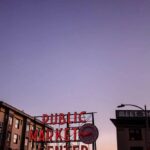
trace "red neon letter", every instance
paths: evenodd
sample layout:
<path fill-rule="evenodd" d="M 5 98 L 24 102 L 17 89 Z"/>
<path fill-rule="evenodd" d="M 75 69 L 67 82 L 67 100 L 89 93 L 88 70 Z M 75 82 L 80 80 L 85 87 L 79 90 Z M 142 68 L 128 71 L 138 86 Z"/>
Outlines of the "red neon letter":
<path fill-rule="evenodd" d="M 65 140 L 66 142 L 70 140 L 70 130 L 69 132 L 70 128 L 65 128 L 64 134 Z"/>
<path fill-rule="evenodd" d="M 82 120 L 82 115 L 86 114 L 86 112 L 84 111 L 80 113 L 79 116 L 79 122 L 84 123 L 86 122 L 86 120 Z"/>
<path fill-rule="evenodd" d="M 87 146 L 83 145 L 81 146 L 81 150 L 88 150 Z"/>
<path fill-rule="evenodd" d="M 45 139 L 44 135 L 44 131 L 42 130 L 40 130 L 39 133 L 39 137 L 38 141 L 44 141 Z"/>
<path fill-rule="evenodd" d="M 73 148 L 73 150 L 76 150 L 77 147 L 78 149 L 79 150 L 79 145 L 74 145 Z"/>
<path fill-rule="evenodd" d="M 51 129 L 47 129 L 46 138 L 47 141 L 50 141 L 48 140 L 52 141 L 53 134 L 53 130 Z"/>
<path fill-rule="evenodd" d="M 47 150 L 53 149 L 53 146 L 49 146 L 48 145 Z"/>
<path fill-rule="evenodd" d="M 30 132 L 29 137 L 30 141 L 33 140 L 33 141 L 37 141 L 38 130 L 32 131 L 31 129 Z M 33 134 L 33 132 L 34 132 L 34 133 Z"/>
<path fill-rule="evenodd" d="M 67 149 L 65 150 L 70 150 L 70 146 L 66 145 L 68 146 L 65 146 L 63 147 Z"/>
<path fill-rule="evenodd" d="M 77 112 L 74 112 L 74 123 L 77 123 Z"/>
<path fill-rule="evenodd" d="M 59 116 L 59 124 L 65 124 L 66 123 L 65 116 L 63 113 L 60 113 Z"/>
<path fill-rule="evenodd" d="M 74 127 L 72 128 L 74 136 L 74 141 L 78 140 L 76 138 L 78 128 L 76 127 Z"/>
<path fill-rule="evenodd" d="M 50 117 L 46 114 L 43 114 L 42 119 L 42 121 L 44 124 L 48 122 L 49 118 Z"/>
<path fill-rule="evenodd" d="M 62 146 L 60 146 L 60 149 L 59 148 L 58 146 L 55 146 L 55 150 L 60 150 L 62 150 Z"/>
<path fill-rule="evenodd" d="M 57 129 L 56 130 L 56 140 L 57 142 L 59 137 L 60 141 L 62 141 L 61 132 L 62 132 L 62 128 L 59 129 L 61 130 Z"/>
<path fill-rule="evenodd" d="M 51 123 L 49 123 L 54 125 L 57 124 L 57 115 L 58 117 L 57 112 L 55 115 L 51 114 Z"/>
<path fill-rule="evenodd" d="M 67 123 L 70 124 L 71 123 L 70 120 L 70 112 L 68 112 L 67 117 Z"/>

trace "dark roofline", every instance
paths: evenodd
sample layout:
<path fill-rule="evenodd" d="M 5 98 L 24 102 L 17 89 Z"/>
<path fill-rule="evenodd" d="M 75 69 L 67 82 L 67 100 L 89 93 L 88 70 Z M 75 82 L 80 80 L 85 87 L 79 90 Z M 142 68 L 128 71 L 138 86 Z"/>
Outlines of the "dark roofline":
<path fill-rule="evenodd" d="M 18 113 L 23 116 L 30 118 L 32 120 L 34 120 L 34 117 L 29 115 L 23 111 L 20 110 L 14 107 L 3 101 L 0 101 L 0 106 L 3 106 L 12 110 L 17 113 Z"/>
<path fill-rule="evenodd" d="M 34 122 L 34 121 L 39 124 L 42 125 L 43 125 L 45 124 L 41 121 L 32 116 L 31 116 L 23 111 L 20 110 L 14 107 L 3 101 L 0 101 L 0 108 L 2 106 L 6 108 L 8 108 L 13 111 L 23 116 L 24 117 L 26 117 L 30 119 Z M 47 125 L 44 125 L 47 127 L 52 129 L 53 128 Z"/>
<path fill-rule="evenodd" d="M 145 128 L 146 124 L 145 123 L 145 119 L 143 118 L 123 118 L 119 119 L 110 119 L 110 120 L 114 125 L 116 128 L 121 127 L 129 127 L 134 126 L 141 127 Z M 150 124 L 150 119 L 149 122 Z"/>

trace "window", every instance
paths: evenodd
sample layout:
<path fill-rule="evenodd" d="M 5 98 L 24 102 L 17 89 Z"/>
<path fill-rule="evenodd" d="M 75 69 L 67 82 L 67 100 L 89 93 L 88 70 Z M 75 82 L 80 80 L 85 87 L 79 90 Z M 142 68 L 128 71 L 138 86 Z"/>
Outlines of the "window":
<path fill-rule="evenodd" d="M 37 150 L 39 146 L 39 145 L 37 142 L 36 147 Z"/>
<path fill-rule="evenodd" d="M 131 147 L 130 150 L 143 150 L 143 147 Z"/>
<path fill-rule="evenodd" d="M 142 140 L 142 133 L 141 128 L 130 128 L 129 131 L 129 140 Z"/>
<path fill-rule="evenodd" d="M 11 133 L 9 131 L 7 134 L 7 140 L 8 142 L 11 141 Z"/>
<path fill-rule="evenodd" d="M 16 118 L 15 123 L 15 128 L 18 129 L 19 129 L 19 119 Z"/>
<path fill-rule="evenodd" d="M 20 120 L 20 124 L 23 125 L 23 120 Z"/>
<path fill-rule="evenodd" d="M 3 126 L 3 122 L 0 122 L 0 128 L 4 127 Z"/>
<path fill-rule="evenodd" d="M 31 148 L 34 148 L 34 142 L 32 140 L 31 144 Z"/>
<path fill-rule="evenodd" d="M 8 123 L 8 125 L 12 125 L 13 121 L 13 117 L 11 116 L 9 116 Z"/>
<path fill-rule="evenodd" d="M 25 146 L 28 146 L 29 139 L 27 138 L 25 138 Z"/>
<path fill-rule="evenodd" d="M 38 135 L 39 137 L 40 135 L 40 131 L 41 129 L 37 127 Z"/>
<path fill-rule="evenodd" d="M 0 134 L 4 133 L 3 132 L 3 128 L 0 128 Z"/>
<path fill-rule="evenodd" d="M 34 126 L 31 126 L 31 130 L 34 130 Z"/>
<path fill-rule="evenodd" d="M 30 124 L 28 122 L 26 126 L 26 131 L 29 131 L 30 129 Z"/>
<path fill-rule="evenodd" d="M 18 142 L 18 134 L 14 134 L 13 143 L 17 144 Z"/>
<path fill-rule="evenodd" d="M 0 133 L 0 145 L 1 143 L 2 137 L 2 133 Z"/>

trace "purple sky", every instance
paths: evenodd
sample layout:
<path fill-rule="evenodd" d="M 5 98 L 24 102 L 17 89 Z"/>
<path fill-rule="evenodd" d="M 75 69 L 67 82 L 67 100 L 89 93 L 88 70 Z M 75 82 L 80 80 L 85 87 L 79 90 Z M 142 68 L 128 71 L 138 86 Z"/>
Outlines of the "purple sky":
<path fill-rule="evenodd" d="M 98 112 L 95 117 L 100 133 L 98 141 L 98 150 L 116 150 L 116 133 L 115 128 L 109 119 L 115 116 L 115 107 L 121 103 L 130 103 L 142 106 L 146 103 L 149 109 L 150 85 L 150 1 L 146 0 L 118 0 L 114 1 L 92 0 L 28 0 L 24 1 L 18 0 L 1 0 L 0 3 L 0 99 L 32 115 L 40 115 L 44 113 L 59 112 L 79 112 L 83 110 Z"/>

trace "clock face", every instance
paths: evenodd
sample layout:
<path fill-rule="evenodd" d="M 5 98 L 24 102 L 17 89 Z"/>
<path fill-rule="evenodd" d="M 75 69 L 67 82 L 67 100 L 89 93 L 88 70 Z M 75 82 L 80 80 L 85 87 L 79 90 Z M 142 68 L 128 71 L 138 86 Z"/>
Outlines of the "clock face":
<path fill-rule="evenodd" d="M 83 143 L 87 144 L 91 144 L 97 140 L 99 133 L 97 127 L 95 125 L 88 123 L 89 124 L 84 124 L 79 130 L 79 138 Z"/>

